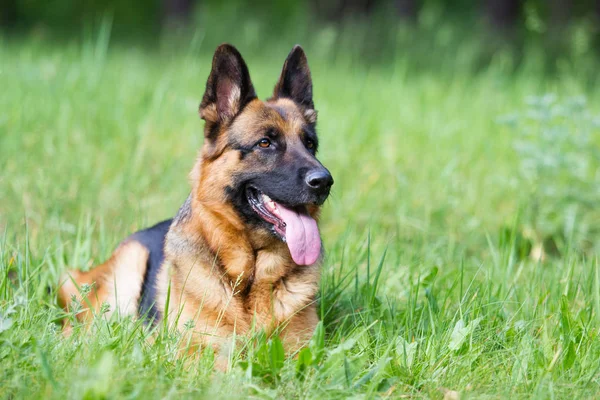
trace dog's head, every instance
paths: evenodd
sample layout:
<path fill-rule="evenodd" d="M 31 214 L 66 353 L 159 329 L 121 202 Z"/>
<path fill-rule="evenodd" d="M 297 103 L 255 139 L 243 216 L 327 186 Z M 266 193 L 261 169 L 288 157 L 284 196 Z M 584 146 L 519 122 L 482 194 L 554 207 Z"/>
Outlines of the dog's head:
<path fill-rule="evenodd" d="M 262 229 L 287 243 L 296 264 L 305 265 L 314 263 L 319 256 L 321 243 L 316 221 L 320 207 L 328 197 L 333 181 L 331 174 L 316 158 L 318 143 L 315 127 L 317 115 L 313 105 L 311 76 L 305 54 L 300 46 L 295 46 L 286 59 L 281 74 L 270 99 L 262 101 L 257 98 L 246 64 L 240 54 L 233 46 L 225 44 L 218 47 L 213 58 L 212 68 L 200 107 L 200 115 L 205 121 L 205 139 L 202 151 L 200 167 L 195 178 L 199 198 L 206 203 L 231 203 L 243 223 L 254 229 Z"/>

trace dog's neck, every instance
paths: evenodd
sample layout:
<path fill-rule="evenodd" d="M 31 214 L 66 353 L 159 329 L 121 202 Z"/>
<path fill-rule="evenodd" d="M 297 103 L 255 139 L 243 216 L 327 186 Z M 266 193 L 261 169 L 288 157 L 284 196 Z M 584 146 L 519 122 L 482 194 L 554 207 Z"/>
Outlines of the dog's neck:
<path fill-rule="evenodd" d="M 174 221 L 172 241 L 177 237 L 193 238 L 193 245 L 185 247 L 193 248 L 194 256 L 207 261 L 217 261 L 231 282 L 238 282 L 243 288 L 257 279 L 275 281 L 282 277 L 295 266 L 287 251 L 287 245 L 265 230 L 253 230 L 253 236 L 248 236 L 245 224 L 233 206 L 227 203 L 212 201 L 208 201 L 193 191 L 179 211 Z"/>
<path fill-rule="evenodd" d="M 167 235 L 165 247 L 165 255 L 178 282 L 185 286 L 192 269 L 203 268 L 220 281 L 257 319 L 258 326 L 268 328 L 278 321 L 288 321 L 293 315 L 311 304 L 318 289 L 319 267 L 318 263 L 308 266 L 299 266 L 294 263 L 288 251 L 286 243 L 270 235 L 255 235 L 252 241 L 243 230 L 235 229 L 236 222 L 227 220 L 230 212 L 216 211 L 208 204 L 200 202 L 191 194 L 178 213 Z M 228 209 L 220 203 L 219 210 Z"/>

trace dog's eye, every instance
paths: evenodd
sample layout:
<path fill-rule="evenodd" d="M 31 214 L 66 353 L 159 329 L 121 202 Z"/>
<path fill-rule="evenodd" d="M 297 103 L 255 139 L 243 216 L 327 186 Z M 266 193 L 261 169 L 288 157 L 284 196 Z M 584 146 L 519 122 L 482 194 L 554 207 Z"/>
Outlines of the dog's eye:
<path fill-rule="evenodd" d="M 267 148 L 271 146 L 271 141 L 267 138 L 262 138 L 258 143 L 258 145 L 262 148 Z"/>
<path fill-rule="evenodd" d="M 311 150 L 313 150 L 315 148 L 315 144 L 313 140 L 309 139 L 307 139 L 306 144 L 307 148 Z"/>

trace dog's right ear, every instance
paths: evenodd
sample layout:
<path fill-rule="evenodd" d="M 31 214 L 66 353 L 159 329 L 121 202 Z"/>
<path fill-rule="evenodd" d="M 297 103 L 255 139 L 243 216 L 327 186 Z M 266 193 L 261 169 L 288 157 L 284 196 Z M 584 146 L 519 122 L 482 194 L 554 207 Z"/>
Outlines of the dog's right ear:
<path fill-rule="evenodd" d="M 257 97 L 252 84 L 247 66 L 238 50 L 230 44 L 222 44 L 216 49 L 212 63 L 212 69 L 206 84 L 206 89 L 199 109 L 201 118 L 210 123 L 215 124 L 228 123 L 252 100 Z M 207 135 L 214 130 L 208 129 Z"/>
<path fill-rule="evenodd" d="M 314 109 L 312 80 L 307 58 L 304 51 L 301 46 L 297 45 L 293 47 L 286 59 L 279 79 L 274 89 L 273 95 L 272 99 L 283 98 L 287 98 L 291 99 L 299 105 L 303 110 L 305 116 L 310 123 L 316 123 L 316 118 L 317 114 Z"/>

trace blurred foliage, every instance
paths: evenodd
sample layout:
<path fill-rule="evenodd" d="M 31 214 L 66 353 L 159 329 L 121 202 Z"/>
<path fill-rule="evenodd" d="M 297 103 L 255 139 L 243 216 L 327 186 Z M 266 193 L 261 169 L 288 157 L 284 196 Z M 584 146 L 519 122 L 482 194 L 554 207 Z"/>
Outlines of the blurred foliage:
<path fill-rule="evenodd" d="M 414 23 L 399 23 L 394 14 L 374 11 L 371 16 L 316 23 L 305 3 L 279 19 L 280 11 L 235 3 L 206 3 L 197 9 L 189 26 L 164 34 L 147 36 L 148 50 L 139 41 L 131 45 L 121 31 L 123 17 L 117 13 L 92 15 L 92 23 L 64 23 L 71 33 L 61 42 L 53 30 L 36 28 L 24 37 L 0 36 L 0 233 L 0 398 L 149 398 L 220 398 L 234 388 L 239 397 L 288 398 L 298 394 L 307 398 L 396 397 L 435 398 L 458 396 L 469 398 L 596 398 L 600 380 L 600 269 L 592 253 L 561 252 L 540 266 L 530 253 L 549 237 L 587 247 L 586 240 L 597 240 L 598 213 L 592 206 L 598 187 L 598 128 L 594 121 L 600 98 L 592 19 L 575 22 L 562 37 L 568 45 L 549 62 L 543 13 L 530 6 L 519 39 L 487 34 L 474 9 L 463 20 L 440 1 L 427 2 Z M 202 143 L 202 125 L 196 114 L 215 45 L 226 40 L 236 44 L 248 62 L 258 95 L 267 97 L 294 42 L 306 47 L 315 84 L 321 148 L 319 157 L 337 180 L 319 226 L 327 249 L 319 301 L 321 323 L 308 347 L 295 358 L 282 359 L 280 343 L 263 335 L 253 339 L 233 357 L 238 366 L 214 379 L 212 351 L 205 351 L 199 360 L 178 360 L 178 335 L 167 332 L 151 345 L 140 321 L 96 321 L 98 329 L 90 336 L 82 326 L 68 339 L 59 334 L 55 323 L 62 315 L 48 290 L 66 268 L 91 266 L 104 259 L 127 233 L 174 214 L 191 190 L 185 178 Z M 507 121 L 510 128 L 494 123 L 496 117 L 518 109 Z M 551 92 L 557 95 L 530 98 L 526 96 Z"/>
<path fill-rule="evenodd" d="M 45 2 L 33 0 L 3 0 L 0 21 L 9 22 L 16 31 L 32 31 L 65 36 L 70 39 L 82 32 L 95 32 L 103 21 L 110 20 L 113 35 L 119 39 L 136 38 L 155 44 L 156 38 L 176 34 L 195 35 L 203 41 L 215 45 L 226 40 L 238 42 L 254 37 L 258 50 L 269 36 L 288 38 L 293 42 L 319 41 L 338 49 L 352 49 L 357 58 L 365 62 L 387 62 L 394 59 L 396 51 L 410 49 L 428 65 L 432 56 L 440 59 L 460 57 L 471 66 L 487 66 L 494 57 L 509 52 L 517 65 L 528 47 L 537 48 L 545 60 L 544 64 L 552 72 L 562 60 L 593 53 L 598 44 L 598 23 L 600 8 L 595 0 L 582 0 L 573 4 L 564 0 L 549 2 L 542 0 L 523 0 L 515 24 L 510 32 L 498 32 L 491 28 L 485 6 L 493 0 L 406 0 L 415 10 L 412 18 L 400 18 L 396 0 L 340 0 L 296 2 L 260 2 L 204 0 L 189 0 L 190 8 L 183 24 L 169 24 L 165 5 L 171 0 L 131 1 L 105 0 L 50 0 Z M 457 45 L 465 45 L 470 51 L 454 54 Z M 480 46 L 475 49 L 467 46 L 475 42 Z"/>
<path fill-rule="evenodd" d="M 148 34 L 156 31 L 160 24 L 159 14 L 160 10 L 160 0 L 138 0 L 129 1 L 109 0 L 50 0 L 46 1 L 32 0 L 4 0 L 4 12 L 12 14 L 13 23 L 18 28 L 23 29 L 34 28 L 38 29 L 42 28 L 62 32 L 67 32 L 93 24 L 107 15 L 114 17 L 116 24 L 121 32 L 126 34 L 141 33 Z"/>
<path fill-rule="evenodd" d="M 521 187 L 526 188 L 522 201 L 526 205 L 525 216 L 534 239 L 546 247 L 552 247 L 558 244 L 585 250 L 593 245 L 597 251 L 598 224 L 600 217 L 597 206 L 600 201 L 600 171 L 597 166 L 600 159 L 600 115 L 596 115 L 589 107 L 585 98 L 581 96 L 561 100 L 552 94 L 528 97 L 525 111 L 502 119 L 515 131 L 514 147 L 519 159 L 519 176 Z"/>

